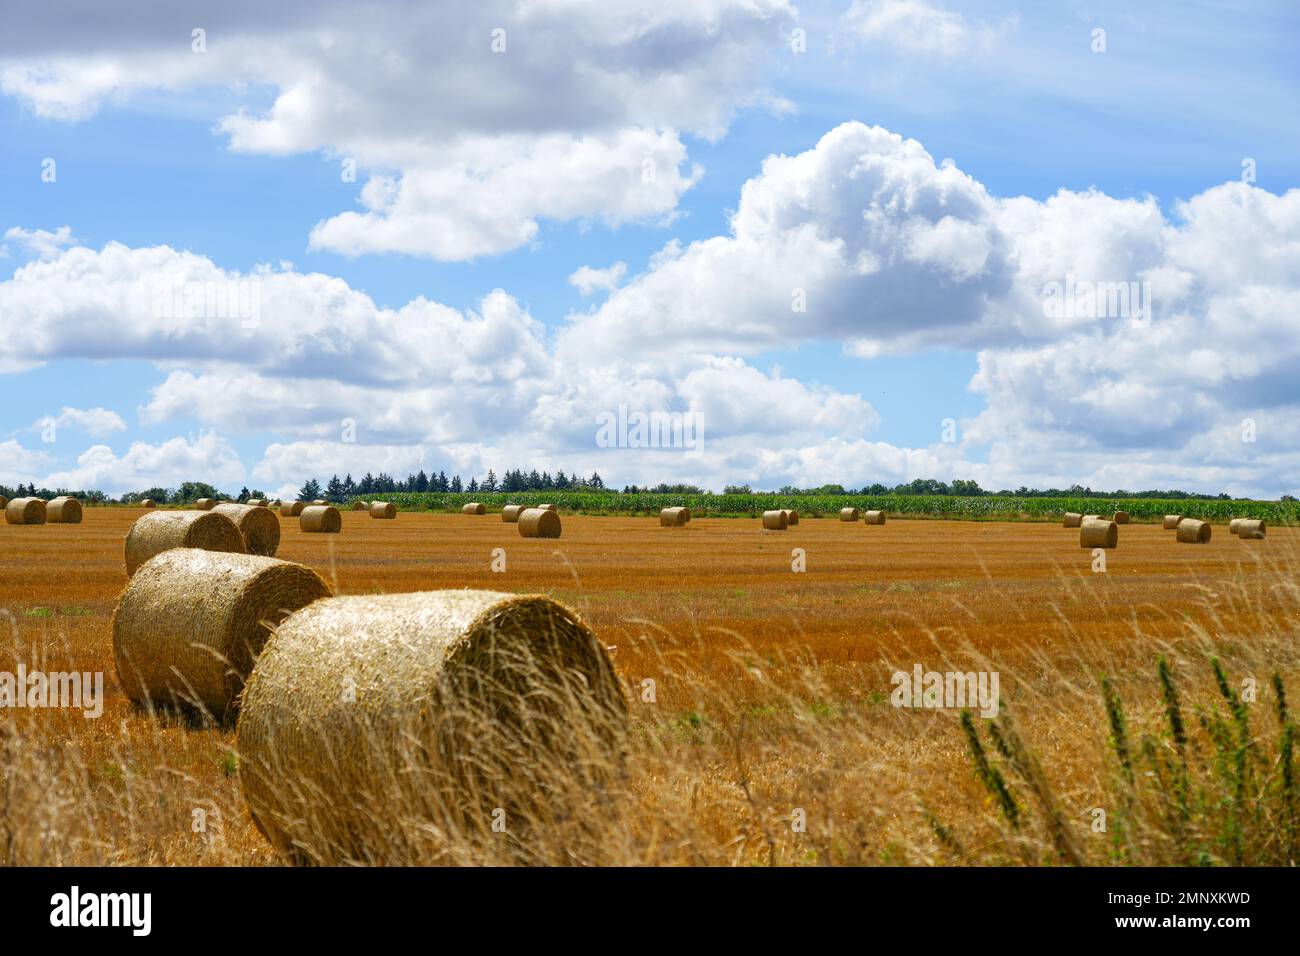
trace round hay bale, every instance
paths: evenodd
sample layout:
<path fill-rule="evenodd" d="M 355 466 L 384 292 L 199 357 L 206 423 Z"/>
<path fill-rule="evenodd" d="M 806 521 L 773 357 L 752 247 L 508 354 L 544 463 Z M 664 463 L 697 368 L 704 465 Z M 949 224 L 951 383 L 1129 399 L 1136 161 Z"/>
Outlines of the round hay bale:
<path fill-rule="evenodd" d="M 11 525 L 43 525 L 47 519 L 47 506 L 44 500 L 32 497 L 10 499 L 5 506 L 5 518 L 7 523 Z"/>
<path fill-rule="evenodd" d="M 1082 514 L 1070 512 L 1066 512 L 1063 516 L 1062 526 L 1068 528 L 1080 527 L 1083 518 Z"/>
<path fill-rule="evenodd" d="M 367 502 L 356 500 L 350 505 L 350 510 L 355 511 L 368 511 L 370 506 Z"/>
<path fill-rule="evenodd" d="M 216 499 L 210 498 L 200 498 L 195 501 L 194 508 L 201 511 L 209 511 L 217 504 Z"/>
<path fill-rule="evenodd" d="M 155 500 L 150 498 L 144 498 L 139 503 L 142 508 L 156 508 L 157 504 Z"/>
<path fill-rule="evenodd" d="M 1125 511 L 1115 511 L 1112 520 L 1118 525 L 1129 524 L 1131 519 L 1129 513 Z"/>
<path fill-rule="evenodd" d="M 254 499 L 249 499 L 247 502 L 248 505 L 254 507 L 267 507 L 267 502 L 263 499 L 258 498 Z"/>
<path fill-rule="evenodd" d="M 660 515 L 660 523 L 661 527 L 684 527 L 690 521 L 690 513 L 688 508 L 682 507 L 669 507 L 661 510 Z"/>
<path fill-rule="evenodd" d="M 244 538 L 246 549 L 249 554 L 269 557 L 274 556 L 279 545 L 281 534 L 280 521 L 268 508 L 249 505 L 229 504 L 223 503 L 214 507 L 213 513 L 224 514 L 236 524 Z"/>
<path fill-rule="evenodd" d="M 311 501 L 311 506 L 324 506 L 330 504 L 327 500 L 323 499 L 316 499 Z"/>
<path fill-rule="evenodd" d="M 542 510 L 547 510 L 558 513 L 558 509 L 556 505 L 548 503 L 549 504 L 544 504 L 536 505 L 535 507 Z"/>
<path fill-rule="evenodd" d="M 1262 519 L 1241 519 L 1237 534 L 1242 540 L 1259 540 L 1266 538 L 1266 522 Z"/>
<path fill-rule="evenodd" d="M 791 509 L 782 509 L 786 510 L 788 521 L 788 526 L 794 526 L 799 524 L 799 516 L 797 510 Z"/>
<path fill-rule="evenodd" d="M 216 552 L 247 553 L 243 536 L 232 520 L 224 514 L 186 510 L 182 511 L 156 511 L 142 515 L 133 524 L 126 538 L 124 553 L 127 575 L 132 576 L 141 565 L 156 555 L 175 548 L 197 548 Z"/>
<path fill-rule="evenodd" d="M 305 506 L 305 503 L 300 501 L 283 502 L 280 508 L 280 513 L 282 517 L 299 517 Z"/>
<path fill-rule="evenodd" d="M 467 503 L 462 506 L 460 513 L 470 515 L 483 515 L 487 512 L 485 506 L 481 503 Z"/>
<path fill-rule="evenodd" d="M 112 623 L 114 655 L 119 682 L 128 697 L 139 704 L 203 711 L 222 721 L 237 709 L 240 691 L 272 629 L 288 614 L 332 592 L 312 569 L 266 557 L 177 548 L 156 555 L 138 569 L 120 598 Z"/>
<path fill-rule="evenodd" d="M 397 515 L 397 509 L 393 503 L 375 501 L 370 503 L 368 510 L 371 518 L 378 519 L 395 519 Z"/>
<path fill-rule="evenodd" d="M 1183 519 L 1183 515 L 1164 515 L 1162 526 L 1163 530 L 1176 530 L 1179 524 Z"/>
<path fill-rule="evenodd" d="M 69 496 L 59 496 L 51 500 L 47 505 L 46 521 L 51 523 L 81 524 L 83 517 L 83 509 L 79 500 Z"/>
<path fill-rule="evenodd" d="M 1087 518 L 1081 522 L 1080 531 L 1080 547 L 1090 549 L 1096 548 L 1111 549 L 1116 548 L 1118 543 L 1118 528 L 1115 521 L 1102 518 Z"/>
<path fill-rule="evenodd" d="M 1189 518 L 1184 518 L 1179 523 L 1176 530 L 1176 540 L 1181 543 L 1207 543 L 1211 540 L 1212 530 L 1210 524 L 1207 522 Z"/>
<path fill-rule="evenodd" d="M 504 523 L 517 523 L 519 516 L 526 508 L 526 506 L 518 505 L 508 505 L 502 507 L 501 516 Z"/>
<path fill-rule="evenodd" d="M 547 813 L 563 813 L 563 793 L 598 790 L 621 767 L 627 739 L 627 703 L 602 643 L 574 612 L 544 596 L 451 589 L 434 592 L 325 598 L 287 617 L 265 647 L 245 690 L 237 731 L 241 783 L 251 818 L 276 851 L 291 862 L 333 865 L 341 863 L 394 864 L 413 861 L 435 833 L 464 830 L 486 831 L 497 807 L 505 809 L 512 831 Z"/>
<path fill-rule="evenodd" d="M 762 516 L 762 525 L 765 530 L 786 530 L 788 527 L 788 515 L 785 511 L 779 510 L 770 510 L 764 512 Z"/>
<path fill-rule="evenodd" d="M 864 520 L 867 525 L 884 525 L 886 521 L 885 511 L 881 510 L 867 510 L 864 515 Z"/>
<path fill-rule="evenodd" d="M 303 532 L 314 533 L 339 533 L 342 527 L 341 514 L 337 509 L 329 505 L 313 505 L 303 508 L 299 516 L 300 528 Z"/>
<path fill-rule="evenodd" d="M 1234 518 L 1230 520 L 1229 529 L 1231 534 L 1236 535 L 1239 533 L 1240 525 L 1247 519 L 1241 518 Z"/>
<path fill-rule="evenodd" d="M 520 513 L 517 520 L 517 525 L 521 536 L 528 538 L 557 538 L 561 536 L 562 527 L 560 517 L 556 511 L 542 508 L 528 508 Z"/>
<path fill-rule="evenodd" d="M 839 517 L 841 521 L 850 522 L 855 522 L 859 520 L 860 516 L 859 509 L 851 507 L 845 507 L 840 510 Z"/>

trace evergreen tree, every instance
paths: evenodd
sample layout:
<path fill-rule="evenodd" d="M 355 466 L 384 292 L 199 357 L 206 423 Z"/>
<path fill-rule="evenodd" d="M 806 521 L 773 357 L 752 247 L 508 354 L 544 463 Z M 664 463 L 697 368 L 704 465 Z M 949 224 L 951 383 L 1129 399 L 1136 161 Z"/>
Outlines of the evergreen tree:
<path fill-rule="evenodd" d="M 315 500 L 321 497 L 321 488 L 318 481 L 314 478 L 308 480 L 301 488 L 296 499 L 303 502 Z"/>
<path fill-rule="evenodd" d="M 436 490 L 444 493 L 450 491 L 450 486 L 445 472 L 440 470 L 437 481 L 438 483 Z"/>
<path fill-rule="evenodd" d="M 422 468 L 418 473 L 415 480 L 415 491 L 421 493 L 429 491 L 429 477 Z"/>
<path fill-rule="evenodd" d="M 328 500 L 334 503 L 341 503 L 344 499 L 344 491 L 343 484 L 335 473 L 331 477 L 326 486 L 324 497 Z"/>
<path fill-rule="evenodd" d="M 461 480 L 459 475 L 454 475 L 450 484 L 450 491 L 453 493 L 460 493 L 463 489 Z"/>
<path fill-rule="evenodd" d="M 550 490 L 555 487 L 554 482 L 549 472 L 543 471 L 541 478 L 541 487 L 546 490 Z"/>
<path fill-rule="evenodd" d="M 357 493 L 356 486 L 349 472 L 345 477 L 342 485 L 344 498 L 349 498 Z"/>
<path fill-rule="evenodd" d="M 495 492 L 497 489 L 497 479 L 493 470 L 490 469 L 482 485 L 482 489 L 487 492 Z"/>
<path fill-rule="evenodd" d="M 556 472 L 555 481 L 555 488 L 561 490 L 566 489 L 570 487 L 570 478 L 561 470 Z"/>
<path fill-rule="evenodd" d="M 473 493 L 479 490 L 479 487 L 476 479 L 472 477 L 467 487 L 467 492 Z"/>
<path fill-rule="evenodd" d="M 603 482 L 598 473 L 594 472 L 589 482 L 589 487 L 596 489 L 603 489 Z"/>
<path fill-rule="evenodd" d="M 250 493 L 248 487 L 244 485 L 241 489 L 236 501 L 243 502 L 247 502 L 250 497 Z"/>

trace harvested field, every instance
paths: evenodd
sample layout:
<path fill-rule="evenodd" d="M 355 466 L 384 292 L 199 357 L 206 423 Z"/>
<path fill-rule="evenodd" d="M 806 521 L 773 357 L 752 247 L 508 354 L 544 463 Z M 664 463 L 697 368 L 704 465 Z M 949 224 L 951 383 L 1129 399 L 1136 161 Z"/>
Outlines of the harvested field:
<path fill-rule="evenodd" d="M 344 512 L 342 535 L 304 534 L 295 519 L 282 519 L 279 557 L 314 568 L 337 594 L 393 593 L 461 587 L 547 595 L 577 611 L 607 647 L 628 692 L 636 752 L 623 800 L 575 820 L 620 818 L 608 831 L 565 830 L 537 854 L 558 863 L 567 851 L 600 863 L 963 863 L 935 838 L 920 803 L 963 843 L 966 863 L 1042 862 L 1053 853 L 1024 832 L 1012 849 L 972 773 L 956 711 L 891 708 L 891 673 L 913 669 L 999 671 L 1005 703 L 1084 840 L 1087 816 L 1113 777 L 1096 674 L 1109 673 L 1136 729 L 1157 726 L 1161 712 L 1155 659 L 1165 653 L 1179 678 L 1187 710 L 1215 702 L 1207 654 L 1219 656 L 1234 686 L 1247 674 L 1260 681 L 1259 727 L 1274 732 L 1265 688 L 1274 668 L 1300 698 L 1298 575 L 1300 531 L 1271 527 L 1266 540 L 1242 541 L 1222 528 L 1201 548 L 1182 547 L 1157 524 L 1130 524 L 1105 574 L 1092 574 L 1076 533 L 1053 524 L 891 519 L 868 534 L 833 517 L 801 520 L 797 536 L 765 534 L 756 520 L 697 518 L 671 536 L 652 518 L 567 516 L 562 540 L 524 539 L 504 521 L 466 522 L 459 515 L 404 513 L 399 521 L 374 522 L 366 512 Z M 6 756 L 16 780 L 6 817 L 17 863 L 268 864 L 277 860 L 244 811 L 229 728 L 196 730 L 137 712 L 116 682 L 111 635 L 113 606 L 126 581 L 120 553 L 127 530 L 144 508 L 91 508 L 81 525 L 0 526 L 0 593 L 17 638 L 5 644 L 3 670 L 41 655 L 45 669 L 104 673 L 103 718 L 86 721 L 79 710 L 9 710 Z M 423 847 L 418 862 L 510 861 L 510 854 L 471 841 L 449 848 Z M 189 827 L 196 805 L 220 817 L 221 830 L 200 840 Z M 1109 862 L 1104 839 L 1080 850 L 1090 862 Z M 808 833 L 790 832 L 791 807 L 807 809 Z M 793 547 L 806 551 L 806 573 L 791 573 Z M 508 572 L 492 571 L 495 547 L 508 554 Z M 57 766 L 45 755 L 66 739 Z"/>

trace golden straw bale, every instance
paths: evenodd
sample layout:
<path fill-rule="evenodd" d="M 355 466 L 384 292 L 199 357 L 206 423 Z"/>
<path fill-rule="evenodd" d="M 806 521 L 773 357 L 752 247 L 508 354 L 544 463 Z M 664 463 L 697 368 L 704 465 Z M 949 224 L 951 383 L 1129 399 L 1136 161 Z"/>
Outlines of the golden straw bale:
<path fill-rule="evenodd" d="M 884 525 L 886 521 L 885 511 L 880 510 L 867 510 L 864 515 L 864 522 L 869 525 Z"/>
<path fill-rule="evenodd" d="M 305 503 L 300 501 L 282 502 L 280 509 L 281 516 L 286 517 L 299 517 L 305 506 Z"/>
<path fill-rule="evenodd" d="M 212 509 L 217 502 L 216 499 L 210 498 L 199 498 L 194 503 L 194 508 L 201 511 L 207 511 Z"/>
<path fill-rule="evenodd" d="M 1176 540 L 1181 543 L 1208 543 L 1211 539 L 1212 532 L 1211 525 L 1207 522 L 1189 518 L 1184 518 L 1176 528 Z"/>
<path fill-rule="evenodd" d="M 300 528 L 303 532 L 314 533 L 339 533 L 342 527 L 341 514 L 337 509 L 329 505 L 312 505 L 304 508 L 299 516 Z"/>
<path fill-rule="evenodd" d="M 10 499 L 5 506 L 5 518 L 7 523 L 11 525 L 40 525 L 45 524 L 47 517 L 47 506 L 45 501 L 39 498 L 29 497 Z"/>
<path fill-rule="evenodd" d="M 799 524 L 799 516 L 797 510 L 791 509 L 782 509 L 786 510 L 788 521 L 788 526 L 794 526 Z"/>
<path fill-rule="evenodd" d="M 1121 510 L 1114 512 L 1112 520 L 1118 525 L 1129 524 L 1131 520 L 1130 513 Z"/>
<path fill-rule="evenodd" d="M 251 817 L 275 850 L 289 862 L 315 864 L 401 864 L 436 856 L 440 834 L 472 828 L 485 833 L 500 807 L 518 840 L 535 820 L 544 827 L 546 815 L 564 815 L 563 793 L 596 791 L 620 772 L 627 746 L 627 703 L 602 643 L 574 612 L 544 596 L 451 589 L 433 592 L 324 598 L 287 617 L 264 648 L 244 693 L 237 732 L 241 784 Z"/>
<path fill-rule="evenodd" d="M 288 614 L 332 592 L 312 569 L 267 557 L 178 548 L 159 553 L 139 567 L 121 596 L 112 623 L 113 647 L 119 683 L 129 698 L 139 704 L 205 711 L 214 719 L 223 720 L 236 709 L 243 684 L 272 629 Z"/>
<path fill-rule="evenodd" d="M 788 515 L 785 511 L 779 510 L 770 510 L 764 512 L 762 516 L 762 525 L 765 530 L 786 530 L 788 527 Z"/>
<path fill-rule="evenodd" d="M 83 510 L 80 501 L 70 496 L 60 496 L 52 499 L 47 506 L 47 523 L 81 524 L 83 516 Z"/>
<path fill-rule="evenodd" d="M 1262 519 L 1241 519 L 1237 534 L 1243 540 L 1257 540 L 1266 538 L 1266 522 Z"/>
<path fill-rule="evenodd" d="M 690 512 L 688 508 L 682 507 L 669 507 L 661 510 L 660 515 L 660 521 L 661 527 L 684 527 L 690 521 Z"/>
<path fill-rule="evenodd" d="M 536 538 L 557 538 L 561 536 L 562 527 L 560 517 L 556 511 L 542 508 L 529 508 L 521 512 L 518 517 L 517 524 L 521 537 Z"/>
<path fill-rule="evenodd" d="M 1118 541 L 1118 528 L 1115 521 L 1097 517 L 1098 518 L 1085 518 L 1080 525 L 1080 548 L 1095 548 L 1112 549 L 1117 547 Z"/>
<path fill-rule="evenodd" d="M 1163 530 L 1176 530 L 1179 524 L 1183 519 L 1183 515 L 1164 515 L 1162 526 Z"/>
<path fill-rule="evenodd" d="M 132 576 L 141 565 L 159 553 L 176 548 L 198 548 L 215 552 L 246 553 L 245 539 L 229 516 L 212 512 L 186 510 L 182 511 L 153 511 L 140 516 L 133 524 L 127 535 L 124 550 L 125 565 L 128 576 Z"/>
<path fill-rule="evenodd" d="M 485 506 L 481 503 L 467 503 L 462 506 L 461 513 L 469 515 L 483 515 L 487 512 Z"/>
<path fill-rule="evenodd" d="M 395 519 L 397 515 L 397 510 L 394 503 L 375 501 L 370 503 L 369 512 L 371 518 L 388 520 Z"/>
<path fill-rule="evenodd" d="M 503 507 L 501 513 L 502 521 L 506 523 L 516 523 L 521 513 L 526 510 L 526 506 L 520 505 L 512 505 L 508 504 Z"/>
<path fill-rule="evenodd" d="M 859 509 L 851 507 L 845 507 L 840 510 L 839 517 L 841 521 L 850 522 L 854 522 L 858 521 L 860 517 L 860 513 Z"/>
<path fill-rule="evenodd" d="M 213 507 L 212 512 L 226 515 L 236 524 L 244 538 L 248 554 L 270 557 L 274 556 L 280 542 L 281 532 L 279 519 L 267 508 L 258 506 L 224 503 Z"/>
<path fill-rule="evenodd" d="M 1080 527 L 1084 515 L 1078 513 L 1066 512 L 1063 517 L 1062 526 L 1068 528 Z"/>

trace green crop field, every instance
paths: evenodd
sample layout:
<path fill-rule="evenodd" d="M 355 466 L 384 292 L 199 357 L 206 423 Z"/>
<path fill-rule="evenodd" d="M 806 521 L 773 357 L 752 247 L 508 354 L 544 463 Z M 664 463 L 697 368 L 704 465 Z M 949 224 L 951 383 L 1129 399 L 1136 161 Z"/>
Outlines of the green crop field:
<path fill-rule="evenodd" d="M 735 494 L 669 494 L 582 490 L 503 493 L 397 493 L 381 496 L 404 510 L 424 509 L 455 512 L 466 502 L 477 501 L 494 510 L 508 503 L 530 505 L 553 503 L 565 512 L 589 514 L 656 514 L 664 507 L 685 505 L 697 516 L 722 517 L 754 517 L 771 508 L 793 508 L 806 517 L 834 516 L 842 507 L 883 510 L 889 514 L 912 517 L 975 520 L 1059 520 L 1065 511 L 1107 515 L 1117 510 L 1127 511 L 1135 521 L 1157 521 L 1167 514 L 1178 514 L 1222 523 L 1233 517 L 1263 518 L 1274 524 L 1295 524 L 1300 503 L 1244 500 L 1110 498 L 905 495 Z"/>

